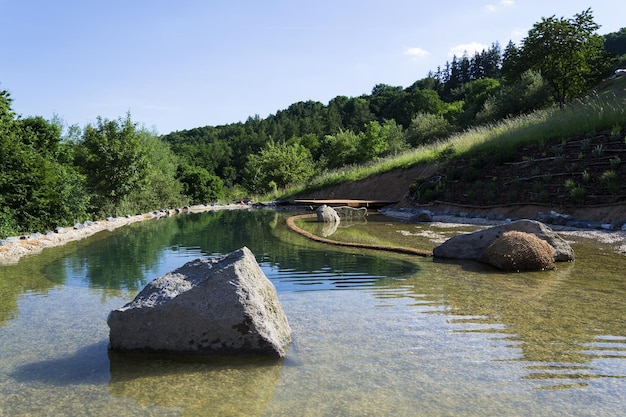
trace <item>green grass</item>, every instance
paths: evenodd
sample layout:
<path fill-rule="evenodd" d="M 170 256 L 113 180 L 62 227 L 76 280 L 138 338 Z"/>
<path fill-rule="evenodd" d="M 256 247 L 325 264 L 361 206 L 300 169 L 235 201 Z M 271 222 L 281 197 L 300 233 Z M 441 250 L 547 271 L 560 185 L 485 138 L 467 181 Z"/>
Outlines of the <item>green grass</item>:
<path fill-rule="evenodd" d="M 407 168 L 420 164 L 432 164 L 459 157 L 476 157 L 489 154 L 494 162 L 505 162 L 514 151 L 530 144 L 539 144 L 556 139 L 564 140 L 573 137 L 606 130 L 613 130 L 618 126 L 626 126 L 626 76 L 613 82 L 603 84 L 583 98 L 575 100 L 562 108 L 556 106 L 536 111 L 530 114 L 507 119 L 489 125 L 479 126 L 451 136 L 446 140 L 412 149 L 396 156 L 384 158 L 366 165 L 352 166 L 322 173 L 306 183 L 263 197 L 267 199 L 275 199 L 310 192 L 343 183 L 361 180 L 370 176 L 401 168 Z"/>

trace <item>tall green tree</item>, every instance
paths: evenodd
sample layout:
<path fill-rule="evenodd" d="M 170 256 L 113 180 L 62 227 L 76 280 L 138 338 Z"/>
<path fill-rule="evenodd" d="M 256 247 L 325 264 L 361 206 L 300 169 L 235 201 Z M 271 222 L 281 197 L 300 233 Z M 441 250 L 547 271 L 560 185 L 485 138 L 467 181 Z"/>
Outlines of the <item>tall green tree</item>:
<path fill-rule="evenodd" d="M 445 138 L 453 132 L 453 127 L 448 120 L 442 116 L 428 113 L 418 113 L 412 120 L 407 133 L 408 142 L 414 147 L 431 143 Z"/>
<path fill-rule="evenodd" d="M 505 82 L 512 82 L 516 80 L 521 74 L 525 70 L 522 68 L 521 57 L 521 50 L 510 40 L 503 52 L 502 61 L 501 72 Z"/>
<path fill-rule="evenodd" d="M 54 124 L 39 117 L 22 119 L 16 118 L 11 109 L 11 100 L 8 92 L 0 90 L 0 153 L 2 160 L 0 167 L 0 235 L 50 229 L 60 225 L 67 225 L 86 218 L 87 195 L 84 190 L 83 178 L 69 165 L 63 163 L 56 157 L 59 153 L 59 143 L 61 139 L 61 129 Z"/>
<path fill-rule="evenodd" d="M 147 170 L 148 166 L 147 147 L 137 126 L 131 119 L 130 112 L 126 117 L 115 120 L 104 119 L 99 117 L 95 125 L 90 124 L 85 127 L 82 140 L 78 154 L 77 162 L 87 179 L 88 189 L 93 195 L 93 210 L 99 213 L 103 210 L 115 210 L 123 200 L 132 193 L 140 191 L 146 184 Z"/>
<path fill-rule="evenodd" d="M 168 144 L 161 140 L 157 133 L 141 128 L 138 133 L 141 141 L 145 148 L 147 164 L 143 180 L 146 185 L 129 194 L 128 200 L 133 210 L 148 211 L 164 207 L 179 207 L 187 204 L 188 200 L 183 197 L 183 187 L 177 177 L 178 159 Z"/>
<path fill-rule="evenodd" d="M 331 169 L 357 163 L 359 161 L 358 150 L 360 141 L 359 136 L 350 130 L 341 130 L 337 133 L 332 135 L 326 135 L 321 141 L 320 145 L 321 155 L 320 159 L 325 166 Z"/>
<path fill-rule="evenodd" d="M 605 47 L 607 52 L 615 56 L 621 56 L 626 54 L 626 27 L 622 27 L 619 31 L 615 32 L 605 35 Z"/>
<path fill-rule="evenodd" d="M 497 93 L 488 97 L 482 108 L 476 115 L 475 122 L 480 123 L 491 122 L 508 117 L 530 112 L 537 109 L 553 104 L 550 87 L 537 71 L 528 70 L 514 83 L 504 85 Z"/>
<path fill-rule="evenodd" d="M 600 26 L 594 22 L 591 9 L 587 9 L 570 19 L 552 17 L 544 18 L 533 26 L 524 40 L 521 54 L 522 62 L 531 69 L 538 70 L 551 86 L 555 99 L 561 106 L 570 99 L 584 92 L 598 80 L 602 77 L 606 70 L 603 37 L 596 33 Z"/>
<path fill-rule="evenodd" d="M 309 179 L 315 173 L 315 167 L 309 150 L 301 144 L 297 143 L 288 144 L 284 143 L 277 144 L 271 141 L 257 154 L 251 154 L 248 159 L 248 163 L 246 167 L 248 189 L 253 192 L 267 192 L 272 191 L 272 188 L 283 188 Z"/>
<path fill-rule="evenodd" d="M 183 187 L 185 195 L 190 199 L 192 204 L 215 202 L 223 199 L 225 195 L 224 184 L 221 178 L 220 178 L 201 167 L 197 166 L 184 165 L 179 168 L 178 175 Z"/>

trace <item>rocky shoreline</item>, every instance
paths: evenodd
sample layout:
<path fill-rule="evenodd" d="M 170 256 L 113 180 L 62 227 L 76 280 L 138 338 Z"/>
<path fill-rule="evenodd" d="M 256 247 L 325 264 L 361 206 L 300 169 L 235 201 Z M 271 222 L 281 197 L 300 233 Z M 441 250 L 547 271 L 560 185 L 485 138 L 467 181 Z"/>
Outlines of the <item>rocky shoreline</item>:
<path fill-rule="evenodd" d="M 207 211 L 252 209 L 255 205 L 241 204 L 211 205 L 197 205 L 180 209 L 162 210 L 132 216 L 112 217 L 98 221 L 79 223 L 70 227 L 60 227 L 53 231 L 6 238 L 0 241 L 0 265 L 16 263 L 24 256 L 41 252 L 45 248 L 59 246 L 72 241 L 80 240 L 105 230 L 111 231 L 133 223 L 162 218 L 185 213 L 198 213 Z M 614 245 L 617 253 L 626 254 L 626 224 L 618 223 L 607 223 L 579 220 L 554 212 L 550 212 L 546 214 L 538 213 L 536 220 L 546 224 L 563 235 L 593 239 L 603 243 Z M 420 218 L 424 221 L 426 216 L 429 222 L 436 226 L 464 225 L 491 226 L 502 224 L 516 219 L 492 213 L 482 214 L 452 210 L 428 210 L 417 208 L 384 208 L 379 211 L 383 215 L 403 221 Z"/>
<path fill-rule="evenodd" d="M 41 252 L 44 248 L 59 246 L 69 242 L 83 239 L 105 230 L 111 231 L 134 223 L 162 218 L 185 213 L 198 213 L 208 211 L 250 209 L 248 204 L 228 204 L 226 205 L 196 205 L 183 208 L 155 211 L 148 213 L 118 217 L 111 217 L 98 221 L 89 221 L 82 223 L 78 223 L 70 227 L 58 227 L 53 231 L 20 236 L 10 237 L 0 240 L 0 265 L 16 263 L 24 256 Z"/>
<path fill-rule="evenodd" d="M 622 222 L 607 223 L 577 219 L 569 215 L 565 215 L 554 211 L 546 213 L 538 212 L 535 220 L 542 222 L 561 235 L 595 240 L 602 243 L 613 245 L 617 253 L 626 255 L 626 223 Z M 429 210 L 421 208 L 383 208 L 378 212 L 389 217 L 404 221 L 411 222 L 415 219 L 427 220 L 436 227 L 449 227 L 453 225 L 494 226 L 520 219 L 492 213 L 482 214 L 447 209 L 443 210 Z"/>

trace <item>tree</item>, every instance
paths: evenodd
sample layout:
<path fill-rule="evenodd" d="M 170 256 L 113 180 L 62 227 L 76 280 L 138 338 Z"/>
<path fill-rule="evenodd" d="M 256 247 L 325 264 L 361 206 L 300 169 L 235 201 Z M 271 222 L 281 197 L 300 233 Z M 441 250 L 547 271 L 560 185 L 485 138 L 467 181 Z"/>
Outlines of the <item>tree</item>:
<path fill-rule="evenodd" d="M 516 82 L 503 86 L 496 94 L 489 97 L 485 102 L 482 108 L 476 116 L 476 122 L 480 123 L 489 122 L 508 117 L 530 112 L 539 108 L 552 104 L 551 97 L 550 88 L 538 72 L 531 70 L 527 70 Z"/>
<path fill-rule="evenodd" d="M 84 189 L 83 178 L 69 165 L 63 163 L 56 158 L 59 152 L 60 130 L 56 125 L 41 118 L 16 119 L 10 107 L 11 101 L 8 92 L 0 90 L 0 153 L 2 160 L 0 167 L 0 235 L 12 233 L 51 229 L 59 225 L 67 225 L 86 218 L 87 196 Z"/>
<path fill-rule="evenodd" d="M 458 88 L 452 91 L 453 95 L 463 102 L 463 113 L 457 119 L 457 123 L 463 127 L 471 125 L 474 121 L 476 115 L 482 108 L 487 99 L 492 95 L 500 88 L 500 84 L 498 80 L 491 78 L 481 78 L 463 84 Z"/>
<path fill-rule="evenodd" d="M 177 178 L 178 159 L 171 149 L 169 145 L 161 140 L 157 133 L 141 128 L 138 133 L 141 141 L 145 147 L 147 163 L 144 180 L 145 186 L 128 195 L 128 201 L 134 210 L 148 211 L 164 207 L 179 207 L 187 203 L 186 199 L 182 197 L 183 191 L 183 186 Z"/>
<path fill-rule="evenodd" d="M 77 162 L 87 179 L 88 189 L 93 195 L 94 210 L 98 212 L 109 209 L 115 209 L 121 201 L 133 192 L 137 192 L 146 185 L 145 181 L 148 167 L 147 148 L 136 125 L 128 113 L 125 119 L 113 120 L 103 119 L 99 117 L 95 126 L 90 124 L 85 127 L 77 158 Z"/>
<path fill-rule="evenodd" d="M 386 119 L 393 119 L 404 128 L 408 127 L 413 117 L 419 113 L 423 113 L 442 114 L 446 108 L 446 103 L 442 101 L 437 92 L 432 90 L 425 90 L 417 88 L 409 88 L 401 94 L 390 104 L 386 108 L 382 115 Z"/>
<path fill-rule="evenodd" d="M 358 163 L 361 163 L 377 159 L 381 155 L 386 151 L 389 145 L 387 141 L 385 129 L 376 121 L 372 121 L 366 125 L 365 130 L 359 134 L 359 142 L 357 151 L 359 159 Z"/>
<path fill-rule="evenodd" d="M 253 154 L 249 155 L 246 170 L 248 181 L 248 189 L 253 192 L 258 192 L 262 193 L 272 191 L 272 188 L 283 188 L 309 179 L 315 173 L 315 167 L 309 150 L 301 144 L 296 143 L 288 144 L 284 143 L 276 144 L 271 140 L 258 154 Z"/>
<path fill-rule="evenodd" d="M 570 19 L 552 17 L 544 18 L 533 26 L 524 40 L 521 54 L 522 62 L 531 69 L 538 70 L 550 85 L 556 100 L 561 106 L 571 98 L 584 92 L 595 82 L 600 79 L 606 69 L 603 63 L 604 55 L 603 38 L 595 33 L 599 27 L 594 21 L 591 9 L 588 9 Z"/>
<path fill-rule="evenodd" d="M 453 127 L 443 116 L 426 113 L 420 113 L 412 119 L 408 132 L 408 142 L 414 147 L 431 143 L 445 138 L 452 133 Z"/>
<path fill-rule="evenodd" d="M 505 81 L 510 82 L 515 81 L 520 75 L 523 71 L 521 67 L 521 50 L 510 40 L 503 53 L 502 59 L 502 63 L 501 72 L 503 77 Z"/>
<path fill-rule="evenodd" d="M 359 132 L 363 130 L 366 124 L 375 119 L 374 115 L 370 110 L 368 100 L 364 97 L 358 97 L 356 98 L 350 98 L 343 107 L 343 126 L 355 132 Z"/>
<path fill-rule="evenodd" d="M 626 27 L 622 27 L 618 32 L 615 32 L 605 35 L 605 48 L 607 52 L 615 56 L 621 56 L 626 54 Z"/>
<path fill-rule="evenodd" d="M 320 145 L 321 153 L 321 159 L 327 168 L 338 168 L 342 166 L 357 163 L 358 159 L 358 155 L 359 137 L 353 132 L 349 130 L 340 130 L 339 132 L 333 135 L 326 135 L 322 140 Z"/>
<path fill-rule="evenodd" d="M 223 181 L 218 177 L 212 174 L 202 167 L 196 166 L 184 165 L 179 168 L 177 176 L 182 184 L 184 194 L 190 199 L 192 204 L 198 204 L 218 201 L 224 198 L 225 193 Z"/>
<path fill-rule="evenodd" d="M 402 94 L 403 88 L 400 86 L 392 86 L 385 84 L 376 84 L 372 90 L 369 102 L 370 106 L 370 109 L 375 116 L 380 117 L 387 106 L 395 100 L 398 96 Z"/>
<path fill-rule="evenodd" d="M 405 151 L 408 147 L 408 143 L 406 141 L 406 136 L 401 125 L 397 124 L 395 120 L 391 119 L 392 120 L 384 120 L 382 127 L 382 130 L 384 134 L 384 137 L 387 143 L 387 147 L 383 155 L 396 155 L 401 152 Z"/>

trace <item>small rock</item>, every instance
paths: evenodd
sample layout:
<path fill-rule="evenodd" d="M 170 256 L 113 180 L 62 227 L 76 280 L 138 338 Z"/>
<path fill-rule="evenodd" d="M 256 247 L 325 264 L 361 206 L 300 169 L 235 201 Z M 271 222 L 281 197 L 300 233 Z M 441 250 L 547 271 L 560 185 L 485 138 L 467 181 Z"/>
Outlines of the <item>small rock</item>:
<path fill-rule="evenodd" d="M 316 209 L 317 217 L 317 222 L 340 222 L 340 218 L 336 211 L 331 207 L 326 205 L 322 205 Z"/>
<path fill-rule="evenodd" d="M 432 212 L 428 210 L 419 210 L 419 211 L 412 215 L 408 220 L 409 223 L 411 223 L 432 222 L 433 218 Z"/>

